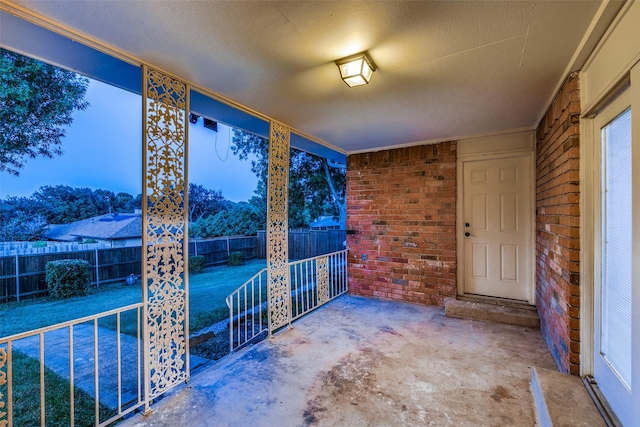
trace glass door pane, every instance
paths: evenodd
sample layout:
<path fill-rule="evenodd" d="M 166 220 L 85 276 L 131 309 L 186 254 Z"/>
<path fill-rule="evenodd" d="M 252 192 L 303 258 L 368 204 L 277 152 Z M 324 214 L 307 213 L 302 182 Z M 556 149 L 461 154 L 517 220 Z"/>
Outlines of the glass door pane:
<path fill-rule="evenodd" d="M 631 315 L 632 263 L 632 202 L 631 110 L 627 109 L 602 129 L 603 153 L 602 208 L 602 276 L 601 299 L 602 303 L 600 353 L 627 388 L 631 388 L 631 329 L 632 319 Z"/>

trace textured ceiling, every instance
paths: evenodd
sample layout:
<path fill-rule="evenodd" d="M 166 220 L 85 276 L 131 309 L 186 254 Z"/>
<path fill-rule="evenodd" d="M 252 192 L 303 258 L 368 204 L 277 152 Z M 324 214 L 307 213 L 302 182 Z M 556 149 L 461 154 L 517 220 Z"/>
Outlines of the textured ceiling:
<path fill-rule="evenodd" d="M 202 86 L 348 152 L 373 150 L 391 146 L 535 128 L 559 84 L 574 62 L 573 58 L 601 5 L 601 1 L 442 1 L 318 2 L 284 1 L 30 1 L 19 0 L 15 3 Z M 374 74 L 370 85 L 350 89 L 340 80 L 334 60 L 367 49 L 379 68 Z"/>

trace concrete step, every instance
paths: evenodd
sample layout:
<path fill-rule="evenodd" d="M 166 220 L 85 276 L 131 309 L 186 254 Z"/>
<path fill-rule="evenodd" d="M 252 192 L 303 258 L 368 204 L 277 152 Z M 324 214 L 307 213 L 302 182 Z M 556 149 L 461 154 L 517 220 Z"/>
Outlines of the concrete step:
<path fill-rule="evenodd" d="M 570 427 L 586 426 L 591 427 L 605 426 L 607 425 L 597 409 L 594 403 L 579 377 L 533 366 L 531 386 L 539 426 L 545 427 L 561 427 L 565 426 Z"/>
<path fill-rule="evenodd" d="M 537 311 L 536 306 L 528 304 L 527 302 L 509 299 L 493 297 L 478 295 L 468 294 L 456 296 L 458 300 L 466 301 L 483 303 L 517 308 L 525 310 Z"/>
<path fill-rule="evenodd" d="M 495 302 L 479 302 L 475 300 L 461 299 L 449 299 L 445 301 L 445 313 L 447 317 L 464 318 L 479 320 L 488 321 L 532 328 L 539 328 L 539 318 L 536 310 L 527 304 L 516 302 L 506 305 Z"/>

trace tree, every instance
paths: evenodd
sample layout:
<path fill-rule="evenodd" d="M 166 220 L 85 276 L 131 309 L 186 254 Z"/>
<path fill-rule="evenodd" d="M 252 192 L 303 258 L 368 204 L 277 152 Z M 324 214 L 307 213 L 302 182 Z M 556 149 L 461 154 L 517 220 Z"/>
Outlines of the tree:
<path fill-rule="evenodd" d="M 128 193 L 124 192 L 120 192 L 115 195 L 115 199 L 111 201 L 114 212 L 133 212 L 137 209 L 140 209 L 142 205 L 142 199 L 141 194 L 134 196 Z"/>
<path fill-rule="evenodd" d="M 97 189 L 92 192 L 91 197 L 91 202 L 96 208 L 96 212 L 104 212 L 106 213 L 117 212 L 114 206 L 116 199 L 116 195 L 112 191 L 108 190 L 101 189 Z M 91 191 L 90 189 L 87 190 Z"/>
<path fill-rule="evenodd" d="M 47 221 L 40 215 L 29 215 L 22 211 L 18 211 L 13 213 L 12 217 L 2 224 L 0 228 L 0 241 L 34 241 L 41 240 L 43 234 L 47 228 Z"/>
<path fill-rule="evenodd" d="M 192 183 L 189 184 L 188 204 L 189 222 L 194 222 L 206 216 L 214 215 L 225 208 L 224 203 L 225 199 L 221 191 L 207 189 L 201 185 Z"/>
<path fill-rule="evenodd" d="M 73 187 L 62 185 L 40 187 L 30 198 L 35 209 L 35 213 L 43 215 L 50 224 L 64 224 L 112 212 L 132 212 L 136 207 L 140 207 L 141 195 L 134 197 L 127 193 L 121 193 L 115 194 L 109 190 L 99 189 L 93 190 L 87 187 Z"/>
<path fill-rule="evenodd" d="M 346 230 L 346 173 L 344 169 L 331 167 L 327 159 L 291 148 L 290 153 L 289 192 L 289 222 L 291 227 L 297 227 L 308 226 L 309 222 L 323 214 L 331 214 L 339 217 L 341 228 Z M 268 168 L 268 140 L 238 129 L 234 129 L 232 152 L 242 160 L 247 160 L 250 153 L 255 156 L 257 160 L 252 160 L 252 170 L 259 179 L 256 195 L 263 199 L 266 207 Z"/>
<path fill-rule="evenodd" d="M 19 170 L 25 165 L 28 158 L 34 158 L 38 156 L 51 157 L 62 154 L 61 139 L 65 136 L 66 128 L 73 122 L 72 113 L 76 110 L 85 110 L 89 104 L 84 98 L 89 80 L 76 74 L 19 54 L 0 48 L 0 172 L 4 171 L 19 176 Z"/>
<path fill-rule="evenodd" d="M 31 197 L 8 197 L 4 200 L 0 200 L 0 241 L 31 241 L 40 240 L 46 229 L 47 223 L 45 216 L 41 213 L 45 211 L 42 205 Z"/>
<path fill-rule="evenodd" d="M 78 220 L 90 218 L 101 214 L 108 213 L 108 203 L 104 197 L 98 197 L 89 187 L 78 188 L 63 185 L 43 186 L 31 196 L 40 204 L 41 213 L 46 219 L 49 224 L 64 224 L 73 222 Z"/>
<path fill-rule="evenodd" d="M 79 188 L 62 185 L 46 186 L 41 187 L 29 197 L 8 197 L 0 202 L 0 226 L 7 224 L 18 211 L 28 215 L 41 215 L 49 224 L 60 224 L 72 222 L 111 212 L 132 212 L 141 206 L 141 195 L 133 196 L 127 193 L 121 192 L 115 195 L 112 191 L 101 189 Z"/>
<path fill-rule="evenodd" d="M 16 213 L 21 212 L 30 215 L 37 215 L 43 211 L 41 204 L 31 197 L 14 197 L 10 196 L 5 199 L 0 201 L 0 221 L 4 223 L 8 222 Z"/>
<path fill-rule="evenodd" d="M 262 217 L 256 208 L 249 203 L 244 202 L 233 205 L 235 206 L 227 210 L 223 210 L 214 215 L 201 218 L 190 225 L 189 232 L 191 236 L 204 237 L 202 238 L 240 235 L 255 236 L 258 230 L 263 229 L 265 225 L 265 218 Z"/>
<path fill-rule="evenodd" d="M 141 195 L 133 196 L 123 191 L 115 195 L 111 190 L 83 188 L 77 188 L 61 185 L 40 187 L 31 197 L 8 197 L 0 202 L 0 241 L 23 240 L 39 240 L 48 224 L 64 224 L 112 212 L 132 212 L 141 206 Z"/>

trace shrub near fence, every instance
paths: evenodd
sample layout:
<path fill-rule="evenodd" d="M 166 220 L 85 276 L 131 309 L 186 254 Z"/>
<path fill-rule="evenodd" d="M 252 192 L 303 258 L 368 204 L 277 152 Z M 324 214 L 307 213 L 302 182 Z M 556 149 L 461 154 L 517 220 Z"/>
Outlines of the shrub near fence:
<path fill-rule="evenodd" d="M 126 247 L 37 254 L 4 256 L 0 258 L 0 303 L 16 300 L 26 297 L 34 297 L 46 295 L 48 291 L 45 278 L 45 267 L 47 262 L 65 259 L 78 259 L 85 260 L 91 264 L 91 283 L 98 286 L 114 282 L 125 281 L 130 274 L 140 277 L 141 273 L 141 247 Z M 189 242 L 189 255 L 199 255 L 205 257 L 205 266 L 210 266 L 226 263 L 230 252 L 241 252 L 244 259 L 251 259 L 256 257 L 256 237 L 242 237 L 219 238 L 203 240 L 193 240 Z"/>
<path fill-rule="evenodd" d="M 46 278 L 49 294 L 56 298 L 67 298 L 78 295 L 86 295 L 89 287 L 89 281 L 91 265 L 86 260 L 69 259 L 64 260 L 47 262 L 46 269 Z"/>

